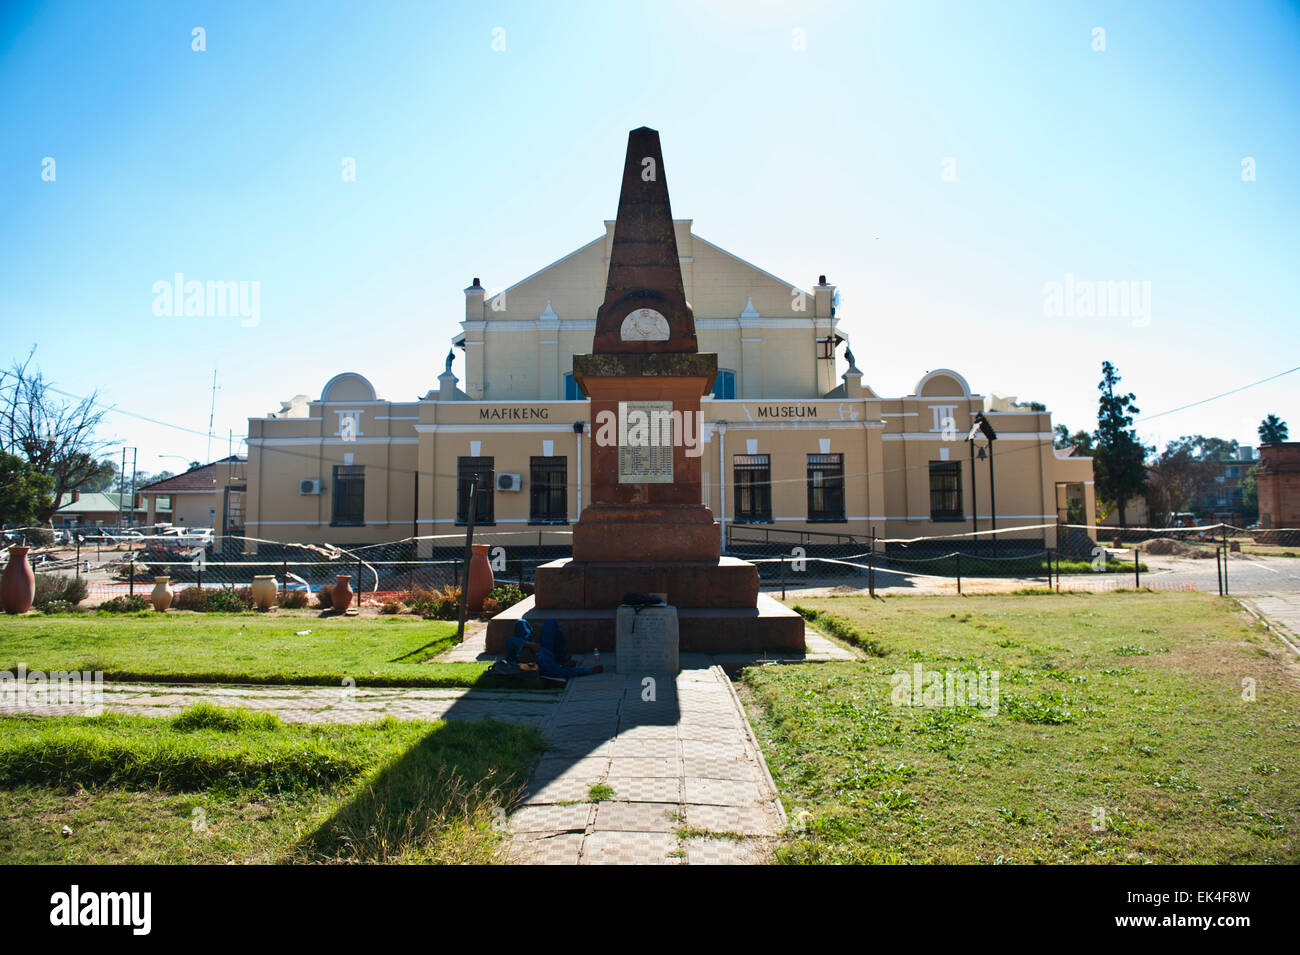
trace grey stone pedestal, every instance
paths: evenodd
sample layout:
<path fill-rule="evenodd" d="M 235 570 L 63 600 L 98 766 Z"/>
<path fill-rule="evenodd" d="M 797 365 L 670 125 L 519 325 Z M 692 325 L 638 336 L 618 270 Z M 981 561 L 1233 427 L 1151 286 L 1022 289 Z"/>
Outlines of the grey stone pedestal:
<path fill-rule="evenodd" d="M 616 617 L 616 673 L 634 676 L 652 674 L 676 675 L 679 670 L 679 639 L 677 609 L 673 606 L 657 605 L 638 607 L 624 604 L 618 606 Z"/>

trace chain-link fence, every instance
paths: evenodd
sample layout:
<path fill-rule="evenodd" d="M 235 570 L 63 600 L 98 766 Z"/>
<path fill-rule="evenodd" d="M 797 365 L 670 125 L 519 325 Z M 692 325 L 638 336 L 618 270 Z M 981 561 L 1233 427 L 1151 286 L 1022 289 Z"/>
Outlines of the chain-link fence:
<path fill-rule="evenodd" d="M 724 553 L 754 562 L 767 589 L 853 588 L 869 592 L 986 593 L 1031 588 L 1102 590 L 1135 587 L 1228 591 L 1231 585 L 1229 558 L 1284 555 L 1300 550 L 1300 529 L 1248 530 L 1223 524 L 1168 528 L 1083 526 L 1060 523 L 908 538 L 778 528 L 770 525 L 728 525 Z M 54 541 L 45 534 L 26 537 L 35 571 L 81 578 L 92 598 L 147 592 L 155 577 L 168 576 L 175 586 L 248 587 L 256 576 L 273 576 L 280 591 L 319 591 L 346 574 L 360 604 L 410 600 L 413 594 L 459 586 L 466 565 L 464 532 L 365 545 L 308 544 L 229 536 L 214 542 L 199 535 L 99 531 Z M 558 527 L 511 532 L 488 528 L 475 542 L 487 544 L 495 579 L 530 591 L 538 565 L 571 555 L 571 530 Z M 24 536 L 5 532 L 11 544 Z"/>

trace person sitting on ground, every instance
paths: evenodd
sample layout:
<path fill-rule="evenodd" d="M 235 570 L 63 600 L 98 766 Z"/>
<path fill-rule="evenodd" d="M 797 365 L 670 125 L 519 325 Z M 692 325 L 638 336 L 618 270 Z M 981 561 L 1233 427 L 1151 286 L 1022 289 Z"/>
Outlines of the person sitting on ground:
<path fill-rule="evenodd" d="M 506 658 L 507 662 L 517 662 L 522 665 L 535 664 L 541 676 L 562 679 L 604 672 L 602 666 L 586 667 L 574 666 L 575 660 L 565 657 L 565 642 L 557 624 L 552 618 L 545 621 L 540 639 L 532 640 L 532 628 L 528 622 L 522 619 L 516 622 L 514 635 L 507 639 Z"/>

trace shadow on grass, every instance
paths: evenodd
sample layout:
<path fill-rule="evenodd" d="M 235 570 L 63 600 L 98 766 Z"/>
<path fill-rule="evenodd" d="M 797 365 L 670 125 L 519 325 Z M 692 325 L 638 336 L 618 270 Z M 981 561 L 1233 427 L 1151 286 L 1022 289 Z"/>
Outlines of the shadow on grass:
<path fill-rule="evenodd" d="M 449 711 L 450 720 L 437 725 L 415 745 L 367 779 L 348 801 L 295 846 L 286 862 L 431 863 L 491 863 L 505 813 L 517 799 L 533 759 L 543 749 L 542 735 L 532 727 L 492 720 L 457 720 Z"/>

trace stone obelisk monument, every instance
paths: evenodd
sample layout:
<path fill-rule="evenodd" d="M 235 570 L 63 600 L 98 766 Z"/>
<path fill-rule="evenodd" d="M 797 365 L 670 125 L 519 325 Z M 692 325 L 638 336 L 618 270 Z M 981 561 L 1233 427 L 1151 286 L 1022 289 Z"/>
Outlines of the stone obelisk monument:
<path fill-rule="evenodd" d="M 573 356 L 573 376 L 591 402 L 591 497 L 573 530 L 573 557 L 538 567 L 534 596 L 498 615 L 488 625 L 488 650 L 498 653 L 521 615 L 534 624 L 554 617 L 574 650 L 614 649 L 616 608 L 626 593 L 662 593 L 677 608 L 682 651 L 723 651 L 803 649 L 803 618 L 761 593 L 755 565 L 720 555 L 719 525 L 702 501 L 701 468 L 704 435 L 699 400 L 710 391 L 717 372 L 717 355 L 698 352 L 692 306 L 686 301 L 658 132 L 642 127 L 629 134 L 604 300 L 597 312 L 592 354 Z"/>

